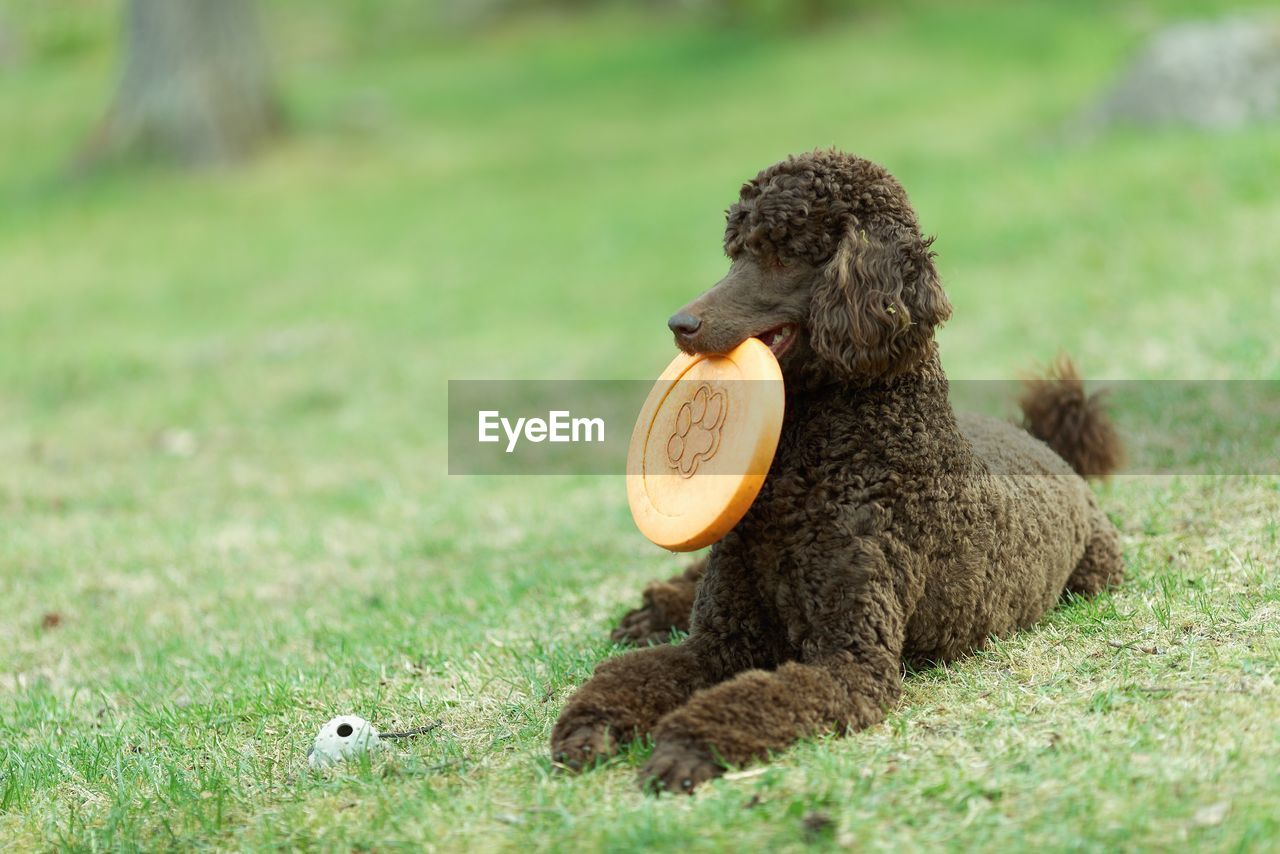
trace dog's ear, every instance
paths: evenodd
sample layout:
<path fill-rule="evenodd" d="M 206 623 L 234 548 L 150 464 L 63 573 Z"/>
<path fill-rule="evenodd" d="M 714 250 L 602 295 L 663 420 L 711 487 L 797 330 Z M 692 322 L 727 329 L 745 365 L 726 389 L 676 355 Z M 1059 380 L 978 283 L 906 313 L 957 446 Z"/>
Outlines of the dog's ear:
<path fill-rule="evenodd" d="M 922 357 L 935 327 L 950 317 L 952 307 L 942 289 L 929 249 L 932 239 L 924 239 L 913 229 L 899 227 L 873 236 L 855 225 L 849 228 L 816 284 L 811 301 L 809 329 L 812 346 L 817 356 L 829 362 L 838 373 L 862 379 L 894 375 Z"/>

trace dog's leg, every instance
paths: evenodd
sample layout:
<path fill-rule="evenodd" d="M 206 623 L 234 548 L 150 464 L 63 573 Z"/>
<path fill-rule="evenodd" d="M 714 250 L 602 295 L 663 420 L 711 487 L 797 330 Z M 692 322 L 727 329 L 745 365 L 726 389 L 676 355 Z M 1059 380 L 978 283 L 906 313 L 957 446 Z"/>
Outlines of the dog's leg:
<path fill-rule="evenodd" d="M 667 643 L 671 638 L 672 629 L 687 633 L 690 627 L 690 616 L 698 584 L 706 570 L 707 558 L 703 557 L 691 565 L 681 574 L 666 580 L 652 582 L 644 589 L 642 606 L 627 613 L 610 635 L 613 642 L 640 645 Z"/>
<path fill-rule="evenodd" d="M 665 645 L 634 651 L 601 663 L 590 680 L 583 685 L 564 708 L 552 732 L 551 749 L 553 760 L 576 770 L 615 753 L 622 744 L 648 734 L 663 715 L 682 704 L 698 690 L 715 684 L 722 676 L 711 657 L 702 654 L 698 644 L 688 642 L 678 645 Z"/>
<path fill-rule="evenodd" d="M 694 694 L 687 703 L 663 717 L 654 730 L 655 750 L 639 774 L 642 786 L 686 792 L 730 766 L 765 757 L 804 737 L 864 728 L 879 722 L 901 696 L 901 660 L 907 617 L 923 586 L 902 549 L 895 549 L 897 570 L 884 557 L 891 544 L 862 537 L 838 549 L 829 542 L 819 543 L 811 566 L 798 562 L 787 569 L 788 584 L 777 593 L 787 620 L 785 631 L 796 647 L 799 658 L 770 671 L 754 669 Z M 845 555 L 833 570 L 832 553 L 844 551 Z"/>
<path fill-rule="evenodd" d="M 1100 508 L 1095 506 L 1093 510 L 1092 531 L 1083 556 L 1067 581 L 1066 590 L 1081 596 L 1093 596 L 1105 589 L 1119 584 L 1123 577 L 1124 571 L 1119 534 L 1115 527 Z"/>
<path fill-rule="evenodd" d="M 897 663 L 884 656 L 877 662 L 859 660 L 849 653 L 842 653 L 811 664 L 788 663 L 773 671 L 749 670 L 722 684 L 698 692 L 683 706 L 664 717 L 654 731 L 655 750 L 639 774 L 641 785 L 649 789 L 688 792 L 701 783 L 725 772 L 727 766 L 736 766 L 786 748 L 798 739 L 828 733 L 862 729 L 881 721 L 900 696 L 901 676 Z"/>
<path fill-rule="evenodd" d="M 668 644 L 630 652 L 600 664 L 592 678 L 569 700 L 552 732 L 552 758 L 572 768 L 581 768 L 595 759 L 611 755 L 623 743 L 649 734 L 664 715 L 684 704 L 695 692 L 719 683 L 752 666 L 769 666 L 775 661 L 767 642 L 777 631 L 765 623 L 752 573 L 733 554 L 720 550 L 708 565 L 698 589 L 689 638 L 679 645 Z"/>

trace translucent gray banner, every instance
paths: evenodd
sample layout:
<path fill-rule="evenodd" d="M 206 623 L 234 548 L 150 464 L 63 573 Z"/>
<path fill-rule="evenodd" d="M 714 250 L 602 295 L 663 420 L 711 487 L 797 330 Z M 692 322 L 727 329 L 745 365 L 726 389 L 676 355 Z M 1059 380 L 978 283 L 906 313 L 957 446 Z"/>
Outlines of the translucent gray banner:
<path fill-rule="evenodd" d="M 637 419 L 654 385 L 653 381 L 532 381 L 484 380 L 448 382 L 448 470 L 451 475 L 566 475 L 626 473 L 629 441 Z M 1227 475 L 1280 474 L 1280 380 L 1241 381 L 1118 381 L 1087 384 L 1090 393 L 1100 390 L 1126 450 L 1126 463 L 1118 475 Z M 1020 381 L 950 381 L 948 394 L 957 412 L 976 412 L 1019 421 L 1017 401 L 1023 390 Z M 673 471 L 715 439 L 716 419 L 723 417 L 713 406 L 697 411 L 682 435 L 662 437 L 670 442 Z M 729 404 L 741 397 L 746 380 L 722 383 Z M 676 394 L 693 400 L 698 388 L 682 381 Z"/>

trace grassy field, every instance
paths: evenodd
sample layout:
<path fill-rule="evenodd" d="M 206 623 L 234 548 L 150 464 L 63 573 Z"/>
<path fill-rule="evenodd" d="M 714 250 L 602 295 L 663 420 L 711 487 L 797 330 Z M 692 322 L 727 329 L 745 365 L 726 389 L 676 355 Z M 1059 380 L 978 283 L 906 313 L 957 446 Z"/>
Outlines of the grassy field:
<path fill-rule="evenodd" d="M 787 38 L 615 15 L 531 22 L 449 44 L 351 47 L 335 13 L 287 3 L 271 18 L 294 135 L 243 170 L 187 175 L 130 170 L 72 182 L 63 168 L 107 101 L 114 67 L 112 5 L 77 3 L 75 24 L 34 2 L 18 3 L 28 57 L 0 73 L 0 795 L 0 841 L 17 848 L 501 848 L 776 847 L 1280 850 L 1280 477 L 1121 477 L 1098 491 L 1125 536 L 1129 581 L 1113 595 L 1060 607 L 1039 626 L 959 663 L 909 676 L 900 709 L 867 733 L 802 745 L 758 773 L 710 784 L 692 798 L 646 798 L 633 785 L 641 748 L 579 778 L 552 774 L 545 744 L 562 700 L 612 649 L 606 633 L 646 580 L 679 567 L 633 530 L 620 478 L 450 478 L 445 475 L 444 396 L 448 378 L 650 378 L 671 356 L 665 316 L 720 275 L 722 215 L 742 180 L 788 152 L 835 144 L 884 162 L 912 192 L 956 309 L 941 346 L 953 378 L 1005 378 L 1066 348 L 1094 378 L 1280 379 L 1280 129 L 1217 135 L 1127 132 L 1085 141 L 1062 132 L 1152 26 L 1205 4 L 922 4 Z M 369 763 L 312 774 L 303 755 L 320 723 L 351 711 L 388 730 L 441 720 L 441 729 Z"/>

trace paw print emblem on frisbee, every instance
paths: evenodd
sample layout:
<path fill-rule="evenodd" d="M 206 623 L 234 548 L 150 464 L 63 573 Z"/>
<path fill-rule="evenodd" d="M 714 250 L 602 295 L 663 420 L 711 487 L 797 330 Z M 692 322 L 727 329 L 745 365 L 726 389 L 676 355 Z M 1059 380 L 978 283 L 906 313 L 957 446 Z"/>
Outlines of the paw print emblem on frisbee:
<path fill-rule="evenodd" d="M 677 415 L 675 432 L 671 436 L 667 444 L 667 456 L 669 464 L 685 478 L 695 475 L 701 461 L 711 459 L 719 448 L 723 426 L 727 412 L 728 402 L 724 392 L 713 390 L 709 384 L 704 383 L 697 388 L 692 399 L 683 403 Z"/>

